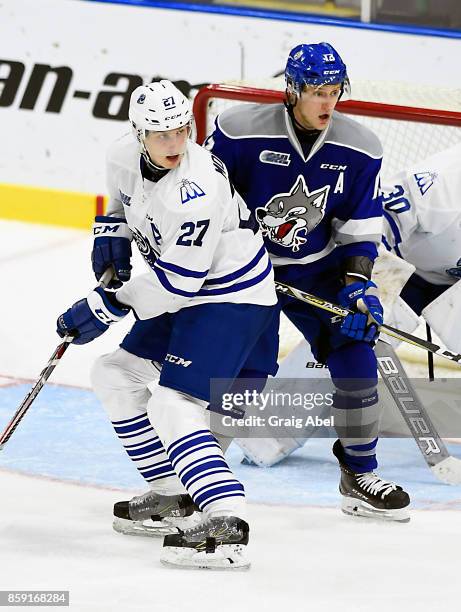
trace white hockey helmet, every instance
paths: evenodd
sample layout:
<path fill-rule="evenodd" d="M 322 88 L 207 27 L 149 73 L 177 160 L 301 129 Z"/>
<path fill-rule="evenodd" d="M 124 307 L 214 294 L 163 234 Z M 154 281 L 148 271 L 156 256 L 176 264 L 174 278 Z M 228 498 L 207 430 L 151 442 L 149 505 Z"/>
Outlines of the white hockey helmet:
<path fill-rule="evenodd" d="M 190 101 L 173 83 L 167 80 L 161 81 L 139 86 L 131 94 L 129 109 L 129 118 L 139 143 L 143 144 L 147 131 L 165 131 L 179 128 L 190 125 L 192 120 L 192 110 Z"/>

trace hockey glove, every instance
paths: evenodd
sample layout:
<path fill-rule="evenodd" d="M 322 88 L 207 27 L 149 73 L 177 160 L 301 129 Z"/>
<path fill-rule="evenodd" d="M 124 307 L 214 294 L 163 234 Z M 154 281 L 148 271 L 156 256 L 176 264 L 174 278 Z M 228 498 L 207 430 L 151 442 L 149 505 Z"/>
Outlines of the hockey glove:
<path fill-rule="evenodd" d="M 130 261 L 132 253 L 131 248 L 131 243 L 132 233 L 127 224 L 126 219 L 106 216 L 96 216 L 93 231 L 95 238 L 91 257 L 93 270 L 98 281 L 106 269 L 112 265 L 114 269 L 115 275 L 108 288 L 120 288 L 122 284 L 130 279 L 132 267 Z"/>
<path fill-rule="evenodd" d="M 340 331 L 345 335 L 355 340 L 362 340 L 368 342 L 373 342 L 377 340 L 379 335 L 379 331 L 378 327 L 383 324 L 383 308 L 380 302 L 376 284 L 369 280 L 366 284 L 361 282 L 355 282 L 345 286 L 338 294 L 339 301 L 342 306 L 358 311 L 347 315 L 343 320 Z"/>
<path fill-rule="evenodd" d="M 120 320 L 129 312 L 130 308 L 117 301 L 114 294 L 99 287 L 90 293 L 88 297 L 77 302 L 57 319 L 57 333 L 61 338 L 68 334 L 74 337 L 73 344 L 85 344 L 93 340 L 104 333 L 110 325 Z"/>

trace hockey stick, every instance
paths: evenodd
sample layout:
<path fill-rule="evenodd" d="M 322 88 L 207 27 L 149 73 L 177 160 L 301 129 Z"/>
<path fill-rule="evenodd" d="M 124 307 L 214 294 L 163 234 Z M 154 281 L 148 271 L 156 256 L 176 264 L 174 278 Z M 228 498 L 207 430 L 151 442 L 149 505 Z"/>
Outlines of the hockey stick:
<path fill-rule="evenodd" d="M 377 357 L 379 370 L 382 378 L 412 434 L 426 462 L 435 476 L 442 481 L 448 484 L 461 484 L 461 461 L 451 456 L 443 443 L 409 380 L 401 363 L 391 346 L 382 341 L 378 341 L 375 350 Z M 275 282 L 277 291 L 344 317 L 351 311 L 347 309 L 323 299 L 281 283 Z M 389 335 L 408 341 L 408 338 L 400 338 L 400 333 L 412 339 L 412 344 L 419 346 L 420 339 L 390 327 L 382 325 L 380 329 L 387 328 L 393 331 Z M 407 406 L 405 402 L 411 402 L 411 414 Z M 438 349 L 443 350 L 436 345 L 431 345 Z M 400 383 L 394 388 L 395 382 Z"/>
<path fill-rule="evenodd" d="M 0 451 L 2 450 L 27 412 L 66 351 L 72 340 L 72 336 L 66 335 L 61 343 L 56 348 L 45 367 L 41 372 L 40 376 L 15 413 L 3 432 L 0 437 Z M 100 280 L 98 286 L 105 288 L 109 283 L 113 276 L 113 270 L 111 266 L 105 271 Z"/>
<path fill-rule="evenodd" d="M 416 392 L 392 346 L 386 342 L 380 340 L 376 343 L 375 350 L 380 374 L 389 392 L 396 404 L 423 456 L 427 464 L 435 476 L 443 482 L 452 485 L 461 484 L 461 460 L 450 455 L 444 443 L 439 436 L 428 414 L 422 404 Z"/>
<path fill-rule="evenodd" d="M 434 381 L 434 365 L 433 354 L 429 352 L 427 354 L 428 367 L 428 371 L 429 381 L 432 382 Z M 426 321 L 426 336 L 428 341 L 431 342 L 432 340 L 432 336 L 431 329 L 428 323 Z"/>
<path fill-rule="evenodd" d="M 461 366 L 461 355 L 450 351 L 447 348 L 425 340 L 413 335 L 385 324 L 378 327 L 380 331 L 390 336 L 434 354 L 436 354 L 444 358 L 457 363 Z M 276 290 L 280 293 L 295 298 L 344 318 L 352 311 L 335 303 L 280 282 L 275 282 Z"/>

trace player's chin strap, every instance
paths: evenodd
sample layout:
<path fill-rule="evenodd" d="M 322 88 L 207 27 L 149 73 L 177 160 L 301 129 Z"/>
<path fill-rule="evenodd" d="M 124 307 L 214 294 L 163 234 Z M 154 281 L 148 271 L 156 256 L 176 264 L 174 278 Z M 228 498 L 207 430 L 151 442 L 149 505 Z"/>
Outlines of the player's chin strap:
<path fill-rule="evenodd" d="M 461 365 L 461 355 L 450 351 L 445 347 L 423 339 L 385 324 L 382 324 L 379 328 L 380 332 L 421 349 L 440 356 Z M 345 317 L 352 312 L 348 309 L 328 300 L 295 288 L 280 282 L 275 282 L 276 290 L 280 293 L 300 300 L 319 308 L 340 316 Z"/>
<path fill-rule="evenodd" d="M 57 347 L 48 361 L 40 376 L 15 413 L 3 432 L 0 436 L 0 449 L 1 451 L 11 437 L 20 422 L 36 398 L 69 346 L 73 339 L 71 335 L 66 335 L 61 343 Z M 111 265 L 103 274 L 100 279 L 98 285 L 99 287 L 106 288 L 114 276 L 114 271 Z"/>

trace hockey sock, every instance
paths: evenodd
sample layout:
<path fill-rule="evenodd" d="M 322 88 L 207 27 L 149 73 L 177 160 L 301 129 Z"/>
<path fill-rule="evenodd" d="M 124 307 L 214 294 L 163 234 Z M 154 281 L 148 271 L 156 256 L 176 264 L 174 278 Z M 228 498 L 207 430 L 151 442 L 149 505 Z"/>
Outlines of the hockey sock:
<path fill-rule="evenodd" d="M 146 413 L 135 417 L 118 421 L 112 421 L 113 426 L 128 455 L 141 475 L 149 484 L 156 483 L 153 487 L 157 492 L 165 494 L 174 494 L 183 492 L 183 488 L 179 485 L 175 472 L 159 438 L 151 425 Z"/>
<path fill-rule="evenodd" d="M 220 446 L 208 427 L 206 403 L 166 387 L 159 386 L 154 392 L 148 406 L 148 413 L 166 449 L 167 454 L 176 473 L 189 494 L 200 509 L 209 514 L 232 514 L 244 519 L 244 487 L 236 478 L 227 464 Z"/>
<path fill-rule="evenodd" d="M 147 404 L 151 396 L 147 383 L 158 380 L 159 372 L 149 360 L 140 358 L 122 349 L 118 349 L 112 353 L 100 357 L 93 366 L 91 374 L 94 390 L 109 416 L 116 433 L 133 463 L 150 487 L 160 494 L 167 495 L 181 494 L 185 492 L 173 469 L 160 440 L 150 422 L 147 413 Z"/>
<path fill-rule="evenodd" d="M 362 473 L 372 471 L 377 468 L 376 449 L 381 407 L 378 401 L 377 386 L 377 364 L 375 355 L 371 346 L 363 342 L 354 342 L 341 347 L 330 354 L 328 358 L 328 364 L 332 378 L 336 388 L 333 398 L 332 414 L 334 418 L 335 427 L 344 452 L 343 461 L 350 469 L 357 473 Z"/>

